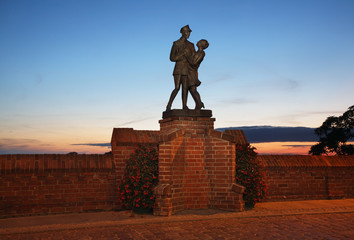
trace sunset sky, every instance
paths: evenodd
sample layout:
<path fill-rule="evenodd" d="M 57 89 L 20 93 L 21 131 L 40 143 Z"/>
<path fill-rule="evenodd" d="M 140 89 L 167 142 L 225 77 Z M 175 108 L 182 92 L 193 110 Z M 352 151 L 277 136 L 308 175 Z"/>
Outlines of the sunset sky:
<path fill-rule="evenodd" d="M 203 38 L 208 40 L 210 45 L 199 69 L 199 77 L 202 83 L 198 89 L 206 108 L 212 110 L 216 128 L 244 126 L 300 126 L 316 128 L 330 115 L 339 116 L 354 104 L 354 0 L 268 0 L 190 1 L 56 0 L 0 0 L 0 154 L 17 153 L 65 153 L 74 151 L 81 153 L 101 153 L 109 151 L 108 147 L 95 145 L 109 143 L 113 128 L 130 127 L 135 129 L 158 130 L 160 120 L 174 85 L 172 73 L 174 65 L 169 59 L 172 43 L 180 37 L 180 28 L 188 23 L 192 31 L 189 41 L 194 43 Z M 255 143 L 260 153 L 306 153 L 313 142 Z M 180 93 L 174 101 L 173 108 L 181 108 Z M 193 100 L 189 96 L 189 107 L 194 108 Z"/>

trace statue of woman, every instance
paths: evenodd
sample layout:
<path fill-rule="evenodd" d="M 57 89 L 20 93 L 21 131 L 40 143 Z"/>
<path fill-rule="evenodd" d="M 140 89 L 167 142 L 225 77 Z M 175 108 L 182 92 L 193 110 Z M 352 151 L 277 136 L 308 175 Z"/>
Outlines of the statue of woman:
<path fill-rule="evenodd" d="M 186 86 L 191 94 L 196 104 L 195 108 L 196 110 L 200 110 L 201 108 L 205 108 L 204 104 L 201 100 L 199 93 L 197 92 L 197 88 L 201 83 L 201 82 L 198 78 L 198 69 L 205 56 L 205 52 L 204 51 L 209 45 L 208 41 L 204 39 L 201 39 L 197 44 L 198 49 L 196 53 L 192 54 L 188 57 L 187 56 L 187 60 L 189 63 L 189 68 L 187 81 Z"/>

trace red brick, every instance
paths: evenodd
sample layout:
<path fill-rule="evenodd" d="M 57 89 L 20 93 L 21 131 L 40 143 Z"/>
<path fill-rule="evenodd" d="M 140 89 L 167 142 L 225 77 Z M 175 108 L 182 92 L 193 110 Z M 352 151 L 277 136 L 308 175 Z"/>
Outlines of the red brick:
<path fill-rule="evenodd" d="M 77 201 L 79 195 L 79 189 L 85 187 L 85 194 L 93 198 L 107 199 L 103 204 L 96 201 L 98 205 L 97 210 L 101 206 L 109 206 L 113 207 L 113 199 L 110 197 L 114 191 L 114 177 L 112 178 L 113 171 L 112 164 L 107 164 L 103 162 L 112 162 L 111 156 L 103 155 L 95 155 L 91 157 L 102 163 L 101 167 L 90 173 L 88 169 L 78 163 L 88 156 L 84 155 L 72 155 L 70 164 L 64 164 L 69 159 L 67 155 L 61 155 L 45 154 L 43 155 L 10 155 L 5 158 L 0 158 L 1 163 L 0 166 L 6 166 L 7 158 L 16 163 L 13 173 L 9 172 L 5 174 L 0 174 L 0 180 L 2 183 L 0 189 L 0 193 L 3 198 L 3 201 L 12 206 L 12 209 L 5 209 L 0 216 L 6 216 L 11 213 L 11 216 L 31 214 L 43 214 L 64 212 L 68 210 L 60 205 L 65 204 L 84 204 L 84 202 Z M 100 180 L 100 184 L 92 184 L 91 178 L 81 178 L 86 174 L 89 176 L 98 175 Z M 106 174 L 100 174 L 101 169 Z M 103 166 L 110 166 L 104 170 Z M 60 161 L 66 168 L 59 164 Z M 12 162 L 7 165 L 12 167 Z M 63 171 L 67 172 L 66 177 Z M 22 200 L 26 197 L 26 201 Z"/>

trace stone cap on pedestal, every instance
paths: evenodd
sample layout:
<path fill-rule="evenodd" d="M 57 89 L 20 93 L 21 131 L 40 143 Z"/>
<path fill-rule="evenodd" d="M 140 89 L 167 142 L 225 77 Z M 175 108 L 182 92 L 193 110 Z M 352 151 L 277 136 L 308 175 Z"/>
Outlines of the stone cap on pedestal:
<path fill-rule="evenodd" d="M 173 117 L 212 117 L 212 111 L 210 110 L 186 110 L 178 109 L 174 109 L 172 110 L 164 111 L 162 115 L 162 117 L 163 119 Z"/>
<path fill-rule="evenodd" d="M 197 132 L 202 133 L 210 129 L 214 129 L 214 123 L 215 119 L 210 117 L 212 116 L 212 110 L 188 110 L 174 109 L 167 111 L 163 112 L 163 119 L 159 120 L 160 125 L 160 129 L 161 133 L 168 134 L 178 130 L 183 129 L 190 131 L 192 131 L 196 134 Z"/>

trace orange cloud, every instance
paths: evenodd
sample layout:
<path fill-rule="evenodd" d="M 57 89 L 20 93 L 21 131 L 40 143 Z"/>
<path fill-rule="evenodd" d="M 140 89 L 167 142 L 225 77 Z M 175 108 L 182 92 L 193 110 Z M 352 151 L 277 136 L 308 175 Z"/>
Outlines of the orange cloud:
<path fill-rule="evenodd" d="M 260 154 L 292 154 L 307 155 L 309 150 L 312 145 L 316 144 L 316 142 L 268 142 L 266 143 L 258 143 L 250 144 L 253 146 L 257 148 L 257 152 Z"/>

